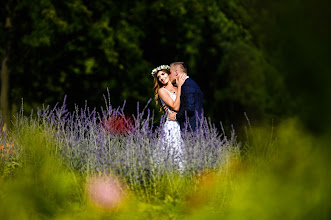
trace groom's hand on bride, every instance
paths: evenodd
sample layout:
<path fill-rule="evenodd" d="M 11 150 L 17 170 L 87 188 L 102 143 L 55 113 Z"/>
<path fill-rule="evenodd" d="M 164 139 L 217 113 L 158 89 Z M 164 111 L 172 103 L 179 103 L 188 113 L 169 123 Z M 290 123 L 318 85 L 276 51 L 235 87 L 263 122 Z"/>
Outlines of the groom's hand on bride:
<path fill-rule="evenodd" d="M 162 107 L 165 112 L 169 112 L 169 108 L 164 104 L 163 106 L 162 104 Z"/>
<path fill-rule="evenodd" d="M 168 115 L 168 120 L 172 121 L 176 121 L 176 118 L 175 117 L 177 113 L 175 112 L 169 112 Z"/>
<path fill-rule="evenodd" d="M 179 86 L 183 85 L 186 79 L 187 75 L 183 73 L 177 78 L 179 79 L 176 79 L 176 85 Z"/>

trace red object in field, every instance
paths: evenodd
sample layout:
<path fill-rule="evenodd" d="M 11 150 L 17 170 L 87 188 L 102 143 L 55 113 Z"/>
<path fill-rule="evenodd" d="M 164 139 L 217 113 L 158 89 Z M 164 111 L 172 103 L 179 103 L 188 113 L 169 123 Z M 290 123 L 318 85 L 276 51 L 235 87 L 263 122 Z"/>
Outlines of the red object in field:
<path fill-rule="evenodd" d="M 134 129 L 134 125 L 132 119 L 121 114 L 113 114 L 113 115 L 108 118 L 109 119 L 104 120 L 103 124 L 107 131 L 113 134 L 125 134 L 132 133 Z"/>

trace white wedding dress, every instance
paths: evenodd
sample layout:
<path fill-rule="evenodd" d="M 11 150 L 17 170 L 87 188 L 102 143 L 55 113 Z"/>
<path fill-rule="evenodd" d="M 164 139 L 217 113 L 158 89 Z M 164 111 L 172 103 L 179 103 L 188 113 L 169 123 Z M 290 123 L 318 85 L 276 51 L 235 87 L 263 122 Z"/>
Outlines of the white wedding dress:
<path fill-rule="evenodd" d="M 178 166 L 179 170 L 182 171 L 183 169 L 183 141 L 181 135 L 180 125 L 178 121 L 171 121 L 166 117 L 166 120 L 163 126 L 163 132 L 161 136 L 161 140 L 163 151 L 170 155 L 175 160 L 173 160 L 176 166 Z M 169 94 L 172 100 L 175 101 L 176 97 L 176 94 L 172 93 L 168 90 L 164 88 Z M 169 106 L 165 104 L 163 100 L 161 98 L 161 103 L 162 105 L 166 105 L 171 112 L 172 110 Z M 165 116 L 167 116 L 167 112 L 166 114 Z"/>

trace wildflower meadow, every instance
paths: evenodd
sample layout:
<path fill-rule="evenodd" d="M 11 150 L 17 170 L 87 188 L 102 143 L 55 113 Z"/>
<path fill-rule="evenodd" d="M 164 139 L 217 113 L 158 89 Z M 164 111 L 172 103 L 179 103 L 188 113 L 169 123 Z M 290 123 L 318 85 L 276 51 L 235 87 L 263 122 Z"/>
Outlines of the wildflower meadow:
<path fill-rule="evenodd" d="M 156 122 L 153 111 L 148 108 L 148 102 L 141 112 L 138 104 L 136 114 L 128 115 L 124 113 L 125 106 L 113 107 L 105 95 L 105 105 L 99 109 L 86 106 L 76 106 L 74 111 L 68 111 L 65 100 L 56 106 L 43 106 L 27 114 L 24 110 L 24 103 L 16 116 L 9 131 L 3 123 L 0 139 L 0 219 L 222 219 L 312 219 L 316 218 L 325 219 L 329 216 L 330 190 L 326 155 L 314 146 L 323 143 L 322 139 L 317 140 L 306 133 L 295 119 L 287 120 L 275 127 L 271 126 L 255 127 L 248 122 L 246 140 L 238 140 L 234 129 L 226 133 L 223 128 L 219 131 L 209 118 L 202 118 L 197 132 L 183 132 L 183 168 L 179 169 L 172 154 L 161 146 L 160 137 L 164 117 Z"/>

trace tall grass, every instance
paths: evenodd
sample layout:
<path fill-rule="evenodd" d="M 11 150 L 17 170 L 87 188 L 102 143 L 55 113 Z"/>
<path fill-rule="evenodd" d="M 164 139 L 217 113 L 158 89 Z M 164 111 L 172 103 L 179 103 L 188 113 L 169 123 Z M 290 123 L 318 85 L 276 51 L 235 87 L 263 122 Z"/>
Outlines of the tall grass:
<path fill-rule="evenodd" d="M 67 111 L 65 100 L 63 104 L 52 108 L 44 106 L 28 117 L 24 113 L 23 107 L 17 115 L 11 131 L 3 132 L 1 138 L 1 144 L 12 144 L 15 153 L 10 153 L 1 158 L 1 169 L 4 197 L 12 195 L 11 184 L 33 193 L 21 195 L 20 200 L 29 200 L 29 196 L 38 194 L 38 187 L 43 195 L 35 199 L 36 204 L 42 201 L 45 205 L 45 210 L 30 207 L 36 213 L 30 213 L 23 216 L 37 215 L 51 217 L 64 213 L 75 206 L 85 209 L 88 202 L 85 185 L 87 180 L 95 176 L 113 176 L 120 180 L 122 186 L 130 197 L 145 204 L 161 201 L 181 202 L 193 191 L 196 191 L 197 182 L 196 176 L 201 175 L 205 172 L 216 171 L 225 163 L 230 153 L 235 151 L 236 143 L 234 132 L 228 138 L 224 133 L 220 134 L 212 123 L 205 118 L 201 119 L 200 127 L 196 133 L 183 133 L 184 158 L 185 164 L 181 171 L 169 149 L 165 149 L 160 140 L 164 118 L 161 118 L 160 126 L 155 126 L 153 113 L 146 106 L 140 113 L 137 105 L 137 114 L 130 116 L 124 115 L 124 107 L 113 108 L 108 101 L 99 112 L 86 106 L 82 108 L 76 107 L 74 112 Z M 22 213 L 30 208 L 22 205 Z M 51 204 L 57 199 L 59 203 Z"/>
<path fill-rule="evenodd" d="M 127 117 L 124 113 L 124 107 L 113 108 L 110 103 L 106 103 L 106 109 L 101 108 L 101 113 L 88 107 L 78 108 L 73 112 L 68 111 L 64 100 L 62 106 L 51 109 L 47 107 L 37 110 L 37 118 L 30 117 L 30 123 L 38 123 L 48 135 L 54 138 L 55 146 L 52 150 L 60 154 L 68 168 L 75 170 L 85 176 L 91 176 L 97 173 L 103 173 L 112 174 L 122 179 L 135 194 L 149 201 L 164 195 L 163 192 L 170 192 L 175 195 L 179 190 L 180 184 L 174 180 L 173 176 L 183 175 L 191 178 L 198 172 L 219 168 L 224 161 L 228 152 L 234 150 L 235 140 L 234 132 L 229 139 L 224 134 L 220 134 L 212 123 L 205 118 L 201 120 L 201 125 L 196 133 L 183 132 L 184 158 L 185 164 L 183 170 L 179 171 L 174 155 L 170 153 L 169 149 L 164 150 L 160 139 L 164 118 L 161 119 L 161 126 L 155 127 L 153 113 L 146 106 L 141 113 L 138 106 L 137 114 Z M 16 129 L 20 129 L 24 117 L 20 113 L 17 120 Z"/>
<path fill-rule="evenodd" d="M 6 141 L 14 144 L 14 153 L 1 158 L 2 171 L 0 183 L 1 187 L 0 194 L 0 219 L 9 219 L 54 218 L 63 215 L 68 212 L 71 213 L 74 209 L 74 205 L 81 202 L 81 194 L 82 187 L 77 180 L 77 176 L 64 166 L 61 160 L 54 150 L 56 145 L 53 137 L 49 131 L 31 119 L 27 118 L 22 118 L 19 122 L 19 127 L 15 126 L 10 136 Z M 7 134 L 3 134 L 1 140 L 3 141 Z"/>
<path fill-rule="evenodd" d="M 109 102 L 99 112 L 86 106 L 69 113 L 64 102 L 61 106 L 43 107 L 27 118 L 21 111 L 17 116 L 12 131 L 2 131 L 0 140 L 3 147 L 0 162 L 0 219 L 102 219 L 106 218 L 131 219 L 221 219 L 327 219 L 330 214 L 330 191 L 327 155 L 322 152 L 318 146 L 325 145 L 322 139 L 313 137 L 303 130 L 297 120 L 289 120 L 276 127 L 248 127 L 247 132 L 247 140 L 243 140 L 240 148 L 233 130 L 228 137 L 224 131 L 220 133 L 208 119 L 202 119 L 201 125 L 196 133 L 183 133 L 184 151 L 184 168 L 180 171 L 171 152 L 164 151 L 159 140 L 164 120 L 156 128 L 153 113 L 146 108 L 131 117 L 124 114 L 124 107 L 113 108 Z M 109 206 L 101 208 L 99 199 Z M 113 205 L 120 199 L 120 204 Z"/>

